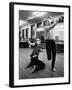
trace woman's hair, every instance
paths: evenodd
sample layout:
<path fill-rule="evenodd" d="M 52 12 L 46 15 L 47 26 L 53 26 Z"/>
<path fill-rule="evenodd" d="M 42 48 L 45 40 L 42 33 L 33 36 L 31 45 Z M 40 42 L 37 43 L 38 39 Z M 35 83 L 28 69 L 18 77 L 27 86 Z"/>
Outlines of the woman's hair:
<path fill-rule="evenodd" d="M 35 42 L 35 46 L 38 46 L 37 42 L 36 44 Z"/>

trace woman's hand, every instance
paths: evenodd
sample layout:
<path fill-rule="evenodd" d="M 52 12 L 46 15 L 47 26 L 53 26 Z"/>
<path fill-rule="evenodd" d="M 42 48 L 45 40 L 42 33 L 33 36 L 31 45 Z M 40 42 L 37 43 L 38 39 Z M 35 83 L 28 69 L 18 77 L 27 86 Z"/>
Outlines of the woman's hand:
<path fill-rule="evenodd" d="M 38 55 L 35 55 L 31 57 L 36 57 Z"/>

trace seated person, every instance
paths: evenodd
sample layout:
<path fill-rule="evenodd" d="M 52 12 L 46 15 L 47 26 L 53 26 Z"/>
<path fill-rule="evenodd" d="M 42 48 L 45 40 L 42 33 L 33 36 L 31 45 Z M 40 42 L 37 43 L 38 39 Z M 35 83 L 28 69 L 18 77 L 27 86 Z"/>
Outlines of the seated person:
<path fill-rule="evenodd" d="M 45 49 L 41 49 L 41 46 L 40 48 L 38 43 L 35 43 L 35 46 L 33 51 L 31 55 L 31 61 L 29 65 L 28 64 L 27 68 L 33 66 L 34 67 L 31 72 L 33 73 L 40 70 L 45 68 L 45 64 L 41 61 L 38 59 L 39 53 L 43 51 L 45 51 Z"/>

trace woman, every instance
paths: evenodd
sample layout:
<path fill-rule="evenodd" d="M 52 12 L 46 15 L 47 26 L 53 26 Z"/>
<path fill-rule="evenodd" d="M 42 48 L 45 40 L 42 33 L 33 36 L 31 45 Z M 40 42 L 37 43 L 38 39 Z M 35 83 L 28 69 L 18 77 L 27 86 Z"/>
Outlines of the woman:
<path fill-rule="evenodd" d="M 33 68 L 31 72 L 32 73 L 36 72 L 37 71 L 41 70 L 45 68 L 45 64 L 41 61 L 38 59 L 39 53 L 43 51 L 45 50 L 43 50 L 39 47 L 39 43 L 35 43 L 35 46 L 33 51 L 31 55 L 31 61 L 29 65 L 28 64 L 27 68 L 33 66 Z"/>

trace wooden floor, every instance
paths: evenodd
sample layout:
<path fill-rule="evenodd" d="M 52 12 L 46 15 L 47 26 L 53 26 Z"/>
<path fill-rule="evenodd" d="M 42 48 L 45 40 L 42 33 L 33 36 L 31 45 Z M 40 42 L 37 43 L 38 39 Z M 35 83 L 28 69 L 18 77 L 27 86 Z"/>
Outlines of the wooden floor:
<path fill-rule="evenodd" d="M 41 70 L 35 73 L 31 73 L 31 70 L 34 68 L 31 67 L 26 69 L 27 66 L 30 62 L 30 54 L 32 53 L 33 49 L 29 48 L 20 48 L 19 51 L 19 79 L 26 79 L 39 78 L 48 78 L 59 77 L 63 77 L 64 75 L 64 54 L 63 53 L 59 53 L 59 55 L 57 52 L 56 57 L 56 61 L 55 65 L 56 69 L 56 72 L 52 72 L 51 69 L 51 59 L 49 62 L 47 59 L 46 51 L 40 53 L 39 58 L 39 59 L 45 63 L 45 69 L 43 70 Z"/>

